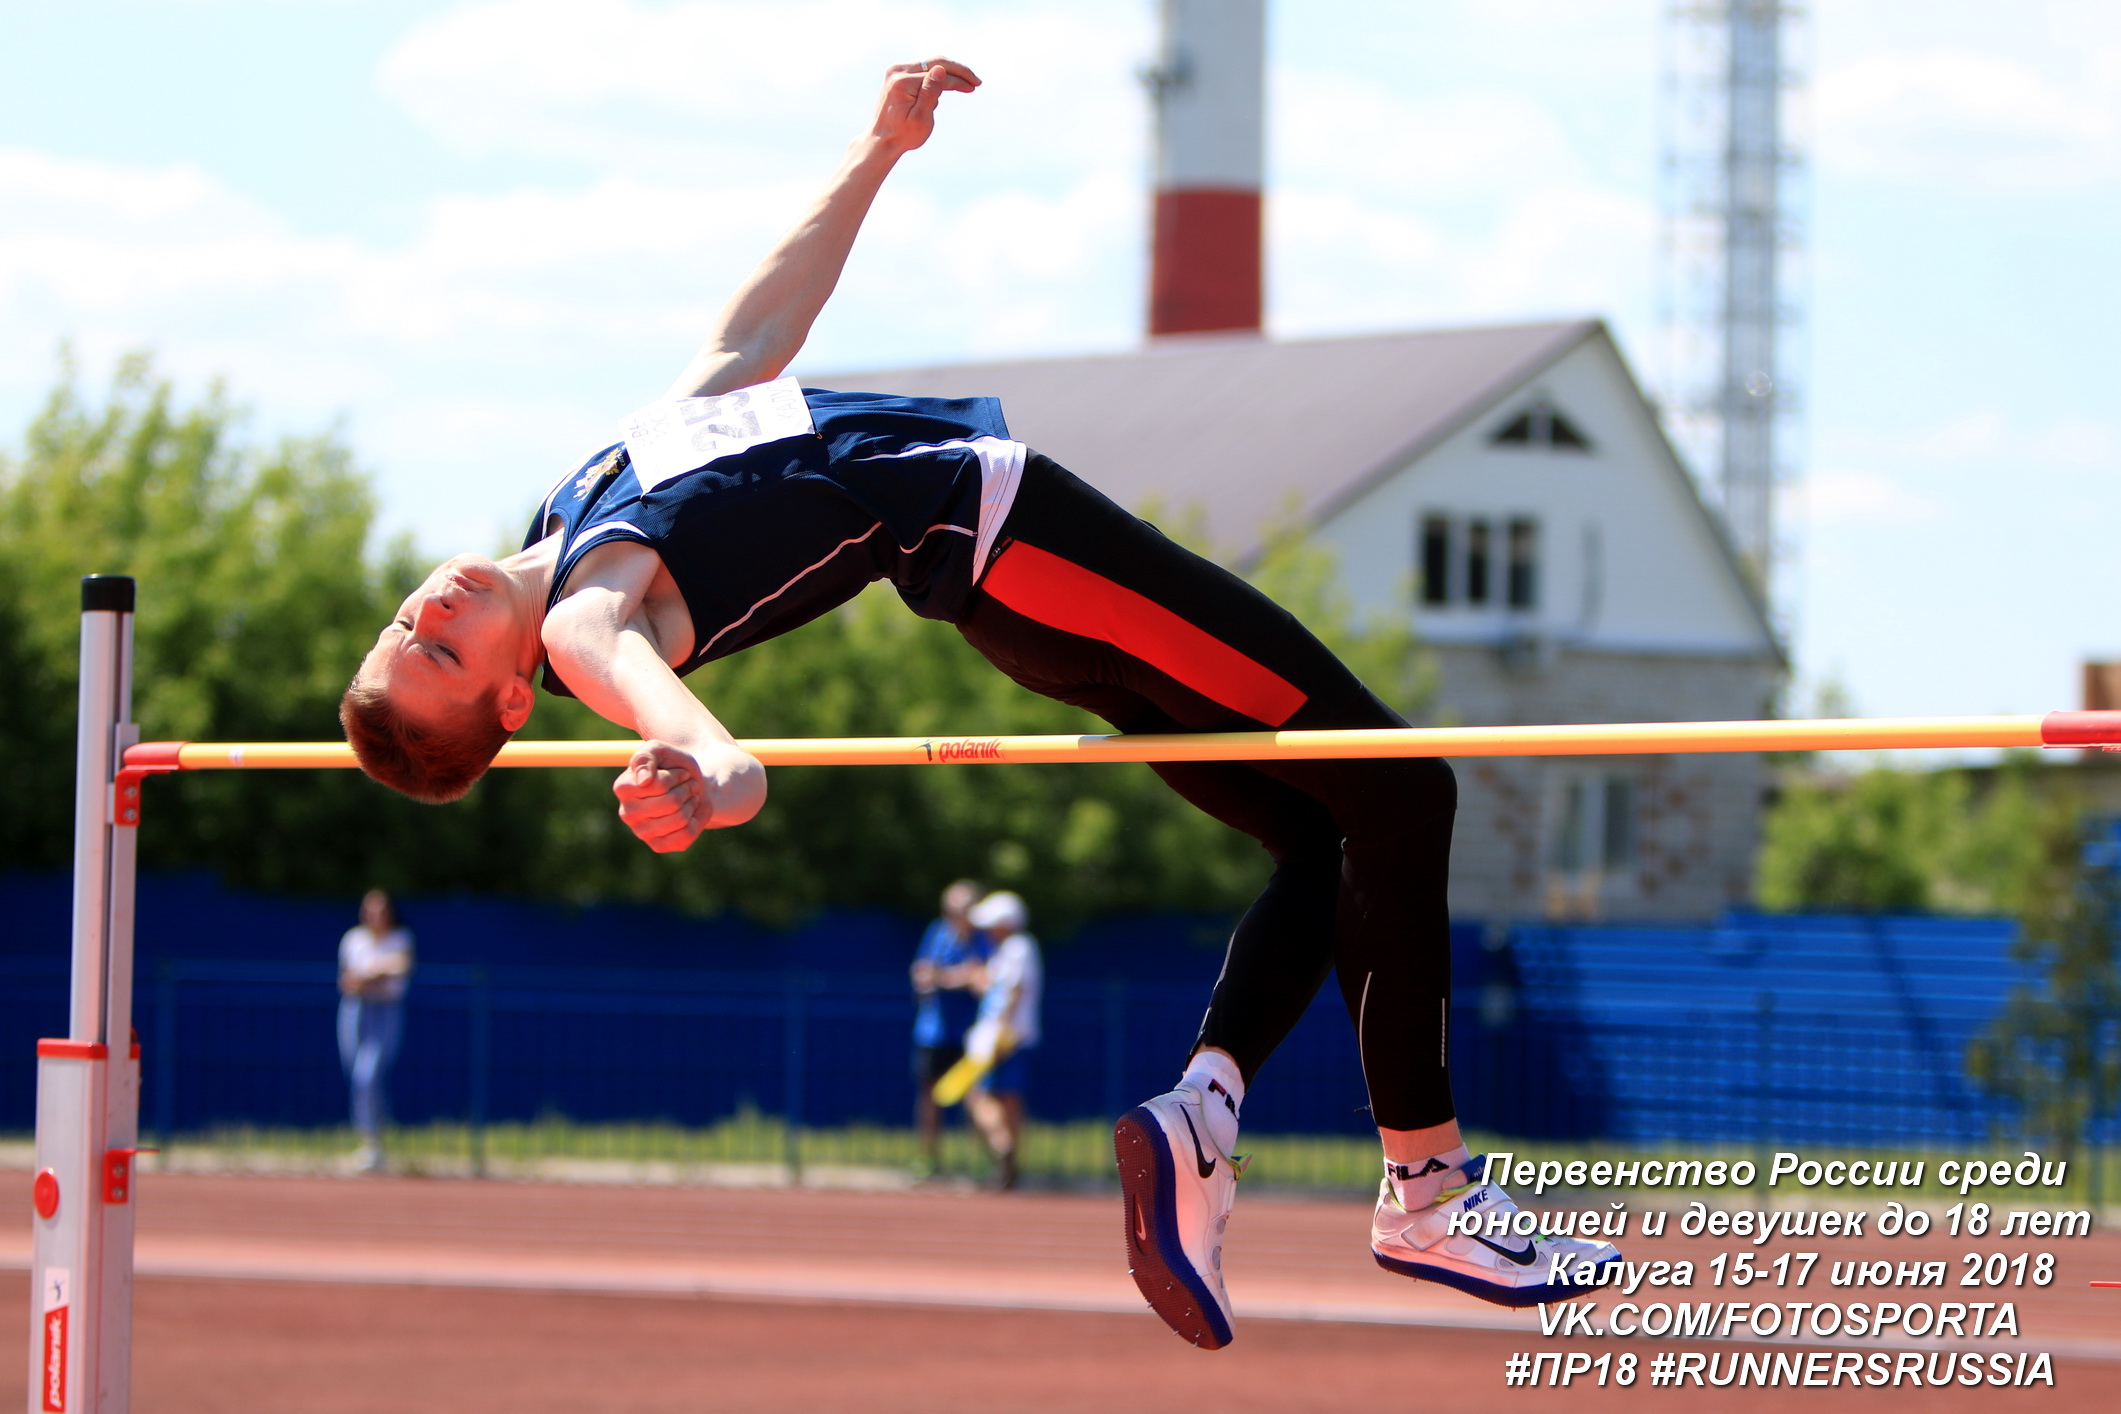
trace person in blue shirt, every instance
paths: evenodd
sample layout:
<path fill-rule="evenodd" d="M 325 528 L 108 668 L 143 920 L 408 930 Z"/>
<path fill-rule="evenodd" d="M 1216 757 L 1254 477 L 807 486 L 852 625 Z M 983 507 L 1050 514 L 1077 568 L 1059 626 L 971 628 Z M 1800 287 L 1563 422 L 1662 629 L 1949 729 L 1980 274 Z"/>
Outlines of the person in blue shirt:
<path fill-rule="evenodd" d="M 909 970 L 915 998 L 913 1077 L 916 1087 L 916 1117 L 920 1148 L 916 1177 L 931 1177 L 939 1167 L 941 1109 L 933 1094 L 935 1082 L 963 1056 L 963 1037 L 975 1019 L 977 1007 L 972 969 L 985 962 L 989 952 L 985 935 L 971 926 L 968 913 L 983 893 L 976 881 L 959 880 L 942 891 L 940 916 L 926 929 Z"/>
<path fill-rule="evenodd" d="M 1405 727 L 1406 723 L 1292 615 L 1228 569 L 1187 550 L 1012 434 L 995 398 L 915 398 L 805 387 L 784 376 L 833 290 L 874 197 L 897 162 L 929 139 L 943 93 L 971 93 L 980 82 L 965 66 L 941 59 L 892 67 L 872 121 L 822 195 L 734 294 L 665 397 L 622 421 L 623 439 L 581 461 L 544 498 L 521 551 L 502 560 L 469 553 L 443 562 L 400 604 L 341 700 L 341 724 L 369 775 L 424 802 L 462 797 L 531 714 L 539 678 L 643 739 L 613 786 L 621 821 L 655 852 L 674 853 L 754 817 L 766 801 L 766 769 L 681 680 L 700 665 L 803 625 L 885 579 L 914 612 L 945 622 L 1013 682 L 1135 734 Z M 1470 1215 L 1490 1234 L 1515 1234 L 1524 1219 L 1459 1133 L 1449 1071 L 1450 936 L 1447 885 L 1457 789 L 1441 759 L 1284 759 L 1160 763 L 1156 774 L 1198 809 L 1258 840 L 1273 865 L 1267 886 L 1238 922 L 1179 1084 L 1119 1116 L 1115 1129 L 1128 1267 L 1150 1307 L 1185 1340 L 1214 1349 L 1233 1337 L 1220 1259 L 1234 1201 L 1239 1112 L 1249 1084 L 1332 976 L 1353 1024 L 1384 1163 L 1369 1252 L 1386 1269 L 1516 1307 L 1586 1295 L 1620 1254 L 1607 1243 L 1538 1234 L 1500 1242 L 1454 1230 Z M 1115 391 L 1096 412 L 1116 428 L 1154 427 L 1163 409 Z M 1244 412 L 1250 420 L 1289 416 L 1270 400 Z"/>

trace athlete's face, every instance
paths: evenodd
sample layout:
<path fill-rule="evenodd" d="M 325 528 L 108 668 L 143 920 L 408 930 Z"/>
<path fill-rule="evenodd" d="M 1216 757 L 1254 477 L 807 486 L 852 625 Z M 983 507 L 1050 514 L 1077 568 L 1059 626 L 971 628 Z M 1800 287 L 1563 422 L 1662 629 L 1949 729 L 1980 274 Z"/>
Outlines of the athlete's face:
<path fill-rule="evenodd" d="M 463 554 L 439 565 L 403 603 L 361 666 L 361 679 L 381 685 L 399 709 L 416 722 L 432 723 L 492 699 L 499 702 L 504 727 L 513 732 L 528 718 L 533 697 L 529 676 L 536 664 L 535 625 L 515 583 L 489 558 Z"/>

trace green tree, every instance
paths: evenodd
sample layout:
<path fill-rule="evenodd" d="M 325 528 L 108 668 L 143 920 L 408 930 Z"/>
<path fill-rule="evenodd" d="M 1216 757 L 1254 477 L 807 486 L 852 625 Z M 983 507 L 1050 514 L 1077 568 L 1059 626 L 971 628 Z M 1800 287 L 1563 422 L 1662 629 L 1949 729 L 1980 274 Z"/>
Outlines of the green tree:
<path fill-rule="evenodd" d="M 2045 895 L 2025 919 L 2017 951 L 2036 970 L 2037 983 L 2015 989 L 2001 1014 L 1969 1048 L 1968 1072 L 1982 1089 L 2018 1102 L 2021 1132 L 2068 1155 L 2074 1152 L 2092 1118 L 2111 1111 L 2121 1079 L 2121 1055 L 2112 1032 L 2121 1018 L 2121 973 L 2116 972 L 2115 921 L 2121 898 L 2110 862 L 2101 867 L 2073 867 L 2079 841 L 2072 834 L 2058 841 Z"/>
<path fill-rule="evenodd" d="M 2017 913 L 2024 907 L 2041 869 L 2039 831 L 2055 818 L 2074 819 L 2074 806 L 2037 786 L 2031 774 L 2039 769 L 2028 757 L 2009 758 L 1984 793 L 1964 770 L 1916 771 L 1879 766 L 1845 778 L 1800 778 L 1787 785 L 1767 817 L 1757 872 L 1757 896 L 1763 907 L 1787 911 Z"/>
<path fill-rule="evenodd" d="M 336 698 L 379 624 L 418 575 L 404 545 L 376 558 L 367 553 L 374 509 L 365 481 L 336 437 L 291 438 L 261 449 L 241 440 L 239 412 L 217 388 L 185 408 L 143 355 L 123 360 L 101 405 L 83 399 L 68 368 L 14 455 L 0 458 L 0 668 L 9 684 L 0 713 L 0 839 L 11 867 L 61 867 L 70 856 L 79 576 L 85 572 L 131 573 L 143 586 L 135 626 L 135 713 L 146 739 L 307 740 L 336 736 Z M 201 773 L 150 786 L 141 855 L 148 868 L 207 867 L 237 886 L 352 892 L 373 881 L 400 889 L 533 886 L 542 828 L 517 807 L 550 788 L 536 781 L 509 781 L 456 819 L 419 809 L 343 772 L 289 779 L 265 773 Z"/>
<path fill-rule="evenodd" d="M 2075 821 L 2057 812 L 2043 820 L 2035 838 L 2037 867 L 2029 876 L 2019 916 L 2021 926 L 2015 952 L 2037 975 L 2034 984 L 2015 988 L 2001 1013 L 1968 1048 L 1967 1072 L 1980 1088 L 2018 1103 L 2021 1133 L 2068 1156 L 2075 1151 L 2091 1119 L 2112 1109 L 2121 1080 L 2121 1052 L 2113 1032 L 2121 1020 L 2121 970 L 2117 970 L 2116 929 L 2121 893 L 2112 846 L 2087 845 Z"/>

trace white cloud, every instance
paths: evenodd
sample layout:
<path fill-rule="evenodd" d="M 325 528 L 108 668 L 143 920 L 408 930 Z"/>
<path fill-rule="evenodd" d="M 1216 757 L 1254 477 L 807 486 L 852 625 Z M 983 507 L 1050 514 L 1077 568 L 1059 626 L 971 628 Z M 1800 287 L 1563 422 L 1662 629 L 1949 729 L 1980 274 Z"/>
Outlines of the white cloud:
<path fill-rule="evenodd" d="M 864 46 L 863 27 L 847 24 L 847 6 L 829 4 L 691 4 L 653 9 L 625 0 L 495 0 L 456 8 L 413 27 L 384 60 L 377 79 L 384 92 L 446 140 L 469 152 L 511 151 L 614 159 L 652 135 L 658 157 L 690 150 L 689 167 L 712 158 L 701 119 L 740 124 L 742 141 L 732 145 L 741 156 L 757 156 L 761 144 L 816 128 L 821 104 L 835 109 L 835 131 L 858 119 L 848 85 Z M 791 34 L 804 36 L 802 61 L 788 62 Z M 690 118 L 692 131 L 673 131 L 673 117 Z"/>
<path fill-rule="evenodd" d="M 819 177 L 717 187 L 612 175 L 572 189 L 536 188 L 435 200 L 414 236 L 394 246 L 304 234 L 215 179 L 189 168 L 131 167 L 0 150 L 0 322 L 16 333 L 1 375 L 24 408 L 49 377 L 48 350 L 69 337 L 93 367 L 129 348 L 154 345 L 187 381 L 222 374 L 288 426 L 317 426 L 351 410 L 358 444 L 385 467 L 386 501 L 428 541 L 489 540 L 484 521 L 554 460 L 660 389 L 708 328 L 722 300 L 813 194 Z M 886 193 L 804 361 L 808 367 L 850 367 L 1126 343 L 1134 328 L 1142 202 L 1136 183 L 1094 171 L 1055 192 L 1001 188 L 957 201 L 911 188 Z M 537 445 L 558 426 L 575 429 L 568 439 Z"/>
<path fill-rule="evenodd" d="M 1996 407 L 1975 407 L 1927 427 L 1899 433 L 1841 428 L 1821 433 L 1822 464 L 1883 464 L 1939 475 L 1975 474 L 1983 477 L 2019 471 L 2066 478 L 2121 470 L 2121 426 L 2082 417 L 2064 416 L 2037 426 L 2011 418 Z"/>
<path fill-rule="evenodd" d="M 1474 198 L 1493 199 L 1522 191 L 1526 185 L 1580 179 L 1585 166 L 1569 135 L 1553 111 L 1529 95 L 1491 88 L 1458 90 L 1410 98 L 1383 85 L 1328 72 L 1289 69 L 1275 73 L 1272 122 L 1273 180 L 1366 193 L 1387 192 L 1401 200 L 1434 204 Z"/>
<path fill-rule="evenodd" d="M 1920 460 L 1993 468 L 2034 467 L 2053 472 L 2066 473 L 2112 466 L 2116 459 L 2116 429 L 2084 418 L 2063 419 L 2038 428 L 2017 427 L 1997 409 L 1981 407 L 1906 440 L 1903 454 Z"/>
<path fill-rule="evenodd" d="M 204 280 L 239 298 L 296 278 L 344 268 L 353 254 L 350 246 L 330 241 L 293 242 L 279 220 L 191 166 L 145 169 L 60 159 L 29 151 L 0 148 L 0 301 L 48 300 L 67 307 L 112 312 L 154 305 Z"/>
<path fill-rule="evenodd" d="M 1147 213 L 1140 185 L 1108 173 L 1092 173 L 1062 191 L 1001 190 L 953 203 L 915 189 L 887 194 L 878 204 L 859 250 L 801 365 L 809 369 L 874 368 L 979 356 L 1023 355 L 1127 345 L 1136 337 Z"/>
<path fill-rule="evenodd" d="M 803 0 L 791 4 L 691 2 L 654 9 L 631 0 L 494 0 L 453 10 L 412 30 L 393 50 L 379 77 L 387 93 L 440 135 L 465 148 L 569 153 L 645 184 L 722 189 L 800 167 L 803 185 L 866 105 L 876 68 L 911 42 L 961 55 L 990 82 L 945 116 L 947 155 L 922 154 L 894 181 L 827 325 L 851 329 L 850 309 L 946 311 L 968 337 L 942 356 L 1125 342 L 1135 336 L 1146 228 L 1142 207 L 1148 116 L 1133 70 L 1151 46 L 1152 6 L 1132 0 L 972 10 L 935 1 Z M 1295 68 L 1272 75 L 1270 297 L 1277 328 L 1301 331 L 1568 312 L 1646 313 L 1651 215 L 1641 199 L 1595 183 L 1576 139 L 1548 105 L 1498 86 L 1458 88 L 1418 98 L 1349 73 Z M 730 52 L 803 53 L 802 63 L 730 67 Z M 1500 20 L 1525 20 L 1523 4 L 1501 4 Z M 888 253 L 892 279 L 864 274 Z M 817 47 L 788 40 L 815 32 L 831 36 Z M 1074 275 L 1073 291 L 1044 283 Z"/>
<path fill-rule="evenodd" d="M 2074 664 L 2082 655 L 2110 653 L 2116 634 L 2111 606 L 2121 594 L 2121 566 L 2109 549 L 2121 531 L 2121 512 L 2111 491 L 2121 470 L 2113 427 L 2061 416 L 2043 423 L 1981 409 L 1903 434 L 1831 428 L 1823 433 L 1819 470 L 1798 485 L 1794 505 L 1806 551 L 1796 585 L 1799 660 L 1811 670 L 1828 663 L 1847 665 L 1846 681 L 1866 711 L 1879 713 L 2028 712 L 2072 705 Z"/>
<path fill-rule="evenodd" d="M 1650 274 L 1647 255 L 1655 234 L 1655 213 L 1646 201 L 1609 189 L 1570 185 L 1557 185 L 1529 191 L 1515 204 L 1498 231 L 1496 242 L 1473 263 L 1472 296 L 1495 307 L 1548 308 L 1607 311 L 1642 290 Z"/>
<path fill-rule="evenodd" d="M 1890 51 L 1869 54 L 1823 73 L 1817 90 L 1818 152 L 1825 167 L 1846 175 L 1983 191 L 2070 190 L 2110 185 L 2121 176 L 2121 51 L 2109 52 L 2090 66 L 2090 72 L 2075 76 L 2002 54 L 1949 51 Z"/>
<path fill-rule="evenodd" d="M 1937 500 L 1914 491 L 1892 477 L 1872 471 L 1820 466 L 1807 473 L 1793 488 L 1799 522 L 1811 529 L 1856 525 L 1905 527 L 1935 522 L 1943 512 Z"/>
<path fill-rule="evenodd" d="M 1294 332 L 1587 315 L 1611 317 L 1635 331 L 1649 327 L 1650 248 L 1656 219 L 1648 203 L 1602 187 L 1560 183 L 1528 188 L 1495 212 L 1469 221 L 1465 212 L 1446 209 L 1433 217 L 1333 188 L 1283 189 L 1270 202 L 1270 255 L 1277 328 Z"/>
<path fill-rule="evenodd" d="M 1274 161 L 1269 205 L 1271 298 L 1277 328 L 1294 333 L 1596 313 L 1647 330 L 1655 213 L 1645 194 L 1594 177 L 1597 166 L 1555 108 L 1527 91 L 1472 85 L 1414 95 L 1331 71 L 1292 69 L 1275 73 L 1271 144 Z"/>
<path fill-rule="evenodd" d="M 981 7 L 926 0 L 696 0 L 653 8 L 633 0 L 489 0 L 451 10 L 410 30 L 385 59 L 377 79 L 386 94 L 443 139 L 464 151 L 574 157 L 602 167 L 722 182 L 780 176 L 788 164 L 834 153 L 865 122 L 885 64 L 946 53 L 971 65 L 987 83 L 977 95 L 946 98 L 945 120 L 955 161 L 983 170 L 1017 171 L 1138 156 L 1143 101 L 1132 70 L 1152 46 L 1146 6 L 1121 0 Z"/>

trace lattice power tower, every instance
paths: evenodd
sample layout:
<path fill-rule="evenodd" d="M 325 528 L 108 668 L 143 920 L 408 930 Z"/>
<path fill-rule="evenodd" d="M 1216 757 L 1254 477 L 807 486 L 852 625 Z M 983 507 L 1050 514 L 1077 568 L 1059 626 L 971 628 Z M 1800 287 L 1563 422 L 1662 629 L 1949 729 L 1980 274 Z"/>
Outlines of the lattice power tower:
<path fill-rule="evenodd" d="M 1779 549 L 1774 489 L 1790 470 L 1784 434 L 1796 406 L 1789 337 L 1800 321 L 1790 274 L 1801 238 L 1795 194 L 1802 158 L 1789 134 L 1790 102 L 1797 88 L 1791 56 L 1803 12 L 1787 0 L 1682 0 L 1667 13 L 1664 239 L 1665 357 L 1659 392 L 1669 427 L 1696 472 L 1711 484 L 1737 548 L 1763 591 L 1770 592 Z"/>

